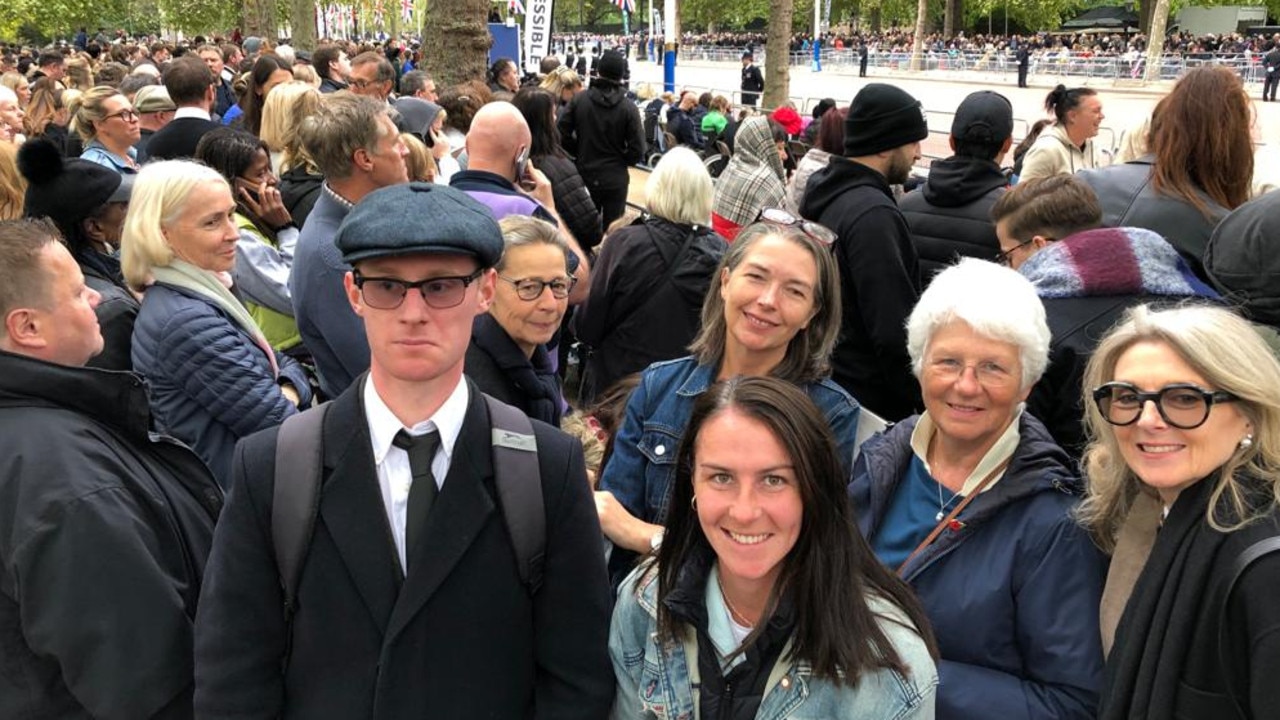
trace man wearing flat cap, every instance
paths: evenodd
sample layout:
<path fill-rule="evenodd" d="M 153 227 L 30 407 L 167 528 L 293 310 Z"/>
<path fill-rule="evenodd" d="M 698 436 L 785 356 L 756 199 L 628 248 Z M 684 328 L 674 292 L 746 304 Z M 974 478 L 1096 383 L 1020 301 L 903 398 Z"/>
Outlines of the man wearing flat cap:
<path fill-rule="evenodd" d="M 827 167 L 811 175 L 800 209 L 804 218 L 821 223 L 838 234 L 835 250 L 842 286 L 842 330 L 832 358 L 833 377 L 866 408 L 890 421 L 898 421 L 915 413 L 921 404 L 918 383 L 912 375 L 906 347 L 905 323 L 921 292 L 919 264 L 906 221 L 896 205 L 891 185 L 905 183 L 920 155 L 920 143 L 929 133 L 921 103 L 903 90 L 889 84 L 873 83 L 864 86 L 853 100 L 845 122 L 844 157 L 833 157 Z"/>
<path fill-rule="evenodd" d="M 933 275 L 965 256 L 992 261 L 1001 252 L 990 210 L 1009 185 L 1000 165 L 1012 142 L 1013 114 L 1010 102 L 1001 94 L 991 91 L 978 91 L 967 96 L 956 110 L 949 138 L 953 156 L 930 163 L 928 180 L 919 188 L 901 198 L 899 206 L 910 227 L 913 243 L 919 255 L 923 282 L 926 287 Z"/>
<path fill-rule="evenodd" d="M 490 305 L 503 238 L 488 209 L 460 191 L 440 185 L 413 183 L 376 190 L 356 205 L 339 230 L 335 244 L 352 268 L 343 281 L 351 307 L 363 320 L 371 356 L 371 369 L 329 405 L 320 430 L 319 497 L 290 620 L 285 619 L 281 577 L 273 547 L 279 428 L 251 436 L 236 447 L 234 486 L 216 532 L 196 629 L 196 716 L 203 718 L 555 718 L 593 720 L 607 716 L 615 689 L 607 649 L 610 603 L 597 521 L 579 444 L 554 428 L 532 422 L 546 525 L 539 584 L 525 585 L 509 525 L 513 507 L 504 507 L 491 447 L 496 430 L 486 399 L 462 373 L 473 320 Z"/>

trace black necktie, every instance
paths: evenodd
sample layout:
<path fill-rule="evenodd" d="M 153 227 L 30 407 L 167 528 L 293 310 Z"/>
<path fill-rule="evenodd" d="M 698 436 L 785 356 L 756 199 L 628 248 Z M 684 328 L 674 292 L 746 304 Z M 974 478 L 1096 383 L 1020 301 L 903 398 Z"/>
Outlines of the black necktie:
<path fill-rule="evenodd" d="M 440 442 L 439 433 L 434 430 L 424 435 L 414 436 L 401 429 L 392 441 L 395 446 L 405 450 L 408 454 L 413 481 L 410 487 L 407 506 L 405 547 L 406 551 L 406 570 L 411 566 L 417 545 L 438 490 L 431 466 Z"/>

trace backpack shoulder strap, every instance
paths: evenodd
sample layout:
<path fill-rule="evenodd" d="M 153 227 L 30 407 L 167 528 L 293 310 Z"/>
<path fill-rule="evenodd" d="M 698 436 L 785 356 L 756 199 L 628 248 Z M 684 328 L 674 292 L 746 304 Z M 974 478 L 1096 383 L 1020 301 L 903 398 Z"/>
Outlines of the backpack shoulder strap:
<path fill-rule="evenodd" d="M 296 607 L 297 591 L 318 511 L 323 460 L 322 427 L 330 405 L 326 403 L 288 418 L 281 425 L 277 441 L 272 513 L 272 537 L 284 598 L 284 616 L 286 624 L 290 623 Z"/>
<path fill-rule="evenodd" d="M 492 438 L 492 451 L 496 486 L 505 520 L 514 548 L 521 580 L 532 595 L 537 593 L 541 583 L 546 541 L 546 522 L 536 441 L 531 422 L 524 413 L 485 394 L 484 398 L 490 414 Z"/>
<path fill-rule="evenodd" d="M 1228 677 L 1232 676 L 1232 669 L 1237 667 L 1238 663 L 1231 663 L 1232 656 L 1228 651 L 1226 624 L 1226 617 L 1231 595 L 1235 587 L 1247 569 L 1256 561 L 1270 554 L 1280 552 L 1280 536 L 1273 536 L 1258 541 L 1247 547 L 1233 560 L 1219 613 L 1219 622 L 1218 645 L 1219 660 Z M 1251 717 L 1238 695 L 1234 684 L 1228 683 L 1228 693 L 1238 717 L 1243 718 Z"/>

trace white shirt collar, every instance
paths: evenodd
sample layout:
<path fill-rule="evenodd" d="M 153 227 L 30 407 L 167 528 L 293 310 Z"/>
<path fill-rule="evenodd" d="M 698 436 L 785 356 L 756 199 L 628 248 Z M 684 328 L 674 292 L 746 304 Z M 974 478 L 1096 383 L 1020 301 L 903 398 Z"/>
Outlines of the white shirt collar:
<path fill-rule="evenodd" d="M 469 402 L 469 392 L 466 381 L 461 377 L 452 392 L 433 416 L 411 428 L 406 428 L 388 407 L 379 395 L 371 378 L 366 377 L 364 381 L 363 397 L 367 422 L 369 427 L 375 464 L 381 464 L 392 446 L 392 442 L 399 431 L 404 429 L 414 436 L 423 435 L 434 429 L 440 432 L 441 450 L 451 462 L 454 447 L 461 430 Z"/>
<path fill-rule="evenodd" d="M 180 107 L 174 112 L 173 120 L 184 118 L 197 118 L 205 120 L 211 120 L 211 115 L 206 111 L 200 108 L 187 106 L 188 107 Z"/>
<path fill-rule="evenodd" d="M 1009 425 L 970 474 L 960 491 L 959 495 L 968 495 L 989 474 L 1014 453 L 1020 443 L 1019 427 L 1021 415 L 1026 407 L 1021 402 Z M 922 413 L 912 433 L 910 443 L 913 451 L 923 464 L 926 470 L 932 476 L 927 457 L 929 443 L 937 429 L 927 411 Z M 994 487 L 1003 476 L 1003 472 L 986 486 L 984 492 Z"/>

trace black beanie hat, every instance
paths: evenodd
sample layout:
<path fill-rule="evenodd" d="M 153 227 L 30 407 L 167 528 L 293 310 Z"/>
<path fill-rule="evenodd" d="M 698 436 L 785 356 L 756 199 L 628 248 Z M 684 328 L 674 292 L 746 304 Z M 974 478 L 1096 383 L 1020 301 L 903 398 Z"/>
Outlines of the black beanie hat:
<path fill-rule="evenodd" d="M 844 154 L 850 158 L 875 154 L 925 139 L 928 135 L 927 120 L 920 102 L 911 95 L 895 86 L 881 83 L 872 83 L 863 87 L 854 98 L 845 122 Z"/>
<path fill-rule="evenodd" d="M 626 73 L 626 61 L 622 54 L 614 50 L 610 50 L 605 52 L 595 64 L 595 69 L 598 76 L 607 80 L 611 80 L 615 82 L 621 82 Z"/>
<path fill-rule="evenodd" d="M 54 143 L 42 138 L 35 138 L 24 143 L 17 152 L 17 167 L 29 183 L 24 198 L 24 215 L 31 218 L 49 217 L 65 235 L 72 235 L 72 229 L 103 205 L 112 202 L 127 202 L 133 179 L 96 163 L 79 159 L 64 160 Z"/>

